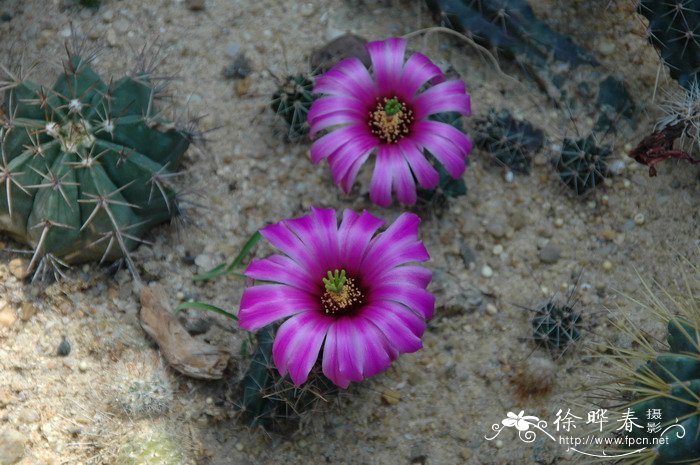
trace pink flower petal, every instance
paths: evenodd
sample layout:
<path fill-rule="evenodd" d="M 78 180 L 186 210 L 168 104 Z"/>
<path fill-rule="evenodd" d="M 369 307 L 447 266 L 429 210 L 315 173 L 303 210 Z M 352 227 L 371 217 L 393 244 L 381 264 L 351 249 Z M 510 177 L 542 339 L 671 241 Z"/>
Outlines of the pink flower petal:
<path fill-rule="evenodd" d="M 338 112 L 344 112 L 359 117 L 367 118 L 367 113 L 368 109 L 357 100 L 353 98 L 342 96 L 326 96 L 315 100 L 312 104 L 307 115 L 307 120 L 312 128 L 316 120 L 324 116 Z"/>
<path fill-rule="evenodd" d="M 398 144 L 387 147 L 391 157 L 391 161 L 392 183 L 399 202 L 405 205 L 414 205 L 417 199 L 416 186 L 408 162 L 403 156 L 402 152 Z"/>
<path fill-rule="evenodd" d="M 364 363 L 362 367 L 362 375 L 366 378 L 376 375 L 388 369 L 392 361 L 398 357 L 399 353 L 397 349 L 388 341 L 383 333 L 378 329 L 376 325 L 369 320 L 359 315 L 353 318 L 353 323 L 356 329 L 356 333 L 359 337 L 359 346 L 357 350 L 363 352 Z"/>
<path fill-rule="evenodd" d="M 368 43 L 367 48 L 373 67 L 374 74 L 378 92 L 385 97 L 390 97 L 397 92 L 400 87 L 399 83 L 402 75 L 403 60 L 407 43 L 405 39 L 396 38 L 392 38 L 382 41 L 377 41 Z"/>
<path fill-rule="evenodd" d="M 245 275 L 250 278 L 260 280 L 271 281 L 292 286 L 313 294 L 318 290 L 318 286 L 313 286 L 310 282 L 310 277 L 305 269 L 288 257 L 280 255 L 275 255 L 261 260 L 252 260 L 245 271 Z"/>
<path fill-rule="evenodd" d="M 327 332 L 323 352 L 322 366 L 324 375 L 334 383 L 338 387 L 345 389 L 349 386 L 350 380 L 339 372 L 338 365 L 338 352 L 336 331 L 336 325 L 332 324 Z"/>
<path fill-rule="evenodd" d="M 462 81 L 454 80 L 450 80 L 431 87 L 416 97 L 411 104 L 414 112 L 414 116 L 417 120 L 421 120 L 430 115 L 442 112 L 458 112 L 465 116 L 471 116 L 471 109 L 470 96 L 466 92 L 465 85 Z"/>
<path fill-rule="evenodd" d="M 423 244 L 417 238 L 420 219 L 417 215 L 410 213 L 404 213 L 385 231 L 374 238 L 370 244 L 363 260 L 363 266 L 365 270 L 365 275 L 370 282 L 390 269 L 404 263 L 429 260 L 429 255 Z"/>
<path fill-rule="evenodd" d="M 419 350 L 422 346 L 422 342 L 420 338 L 424 332 L 426 326 L 424 321 L 414 313 L 409 310 L 390 302 L 380 302 L 368 305 L 363 309 L 361 315 L 365 318 L 373 323 L 385 336 L 388 341 L 401 353 L 410 353 Z"/>
<path fill-rule="evenodd" d="M 392 169 L 391 156 L 386 145 L 380 145 L 378 151 L 374 170 L 370 185 L 370 197 L 373 203 L 377 205 L 385 208 L 392 204 L 391 190 L 393 174 L 391 170 Z"/>
<path fill-rule="evenodd" d="M 345 193 L 349 193 L 353 185 L 359 171 L 363 165 L 369 157 L 373 151 L 373 149 L 366 152 L 362 155 L 354 160 L 344 176 L 340 180 L 340 186 Z"/>
<path fill-rule="evenodd" d="M 320 93 L 341 96 L 349 96 L 366 105 L 373 105 L 376 97 L 376 87 L 367 70 L 359 59 L 352 57 L 343 60 L 337 64 L 329 71 L 316 79 L 313 91 L 316 94 Z"/>
<path fill-rule="evenodd" d="M 309 135 L 313 138 L 320 131 L 338 126 L 344 126 L 361 124 L 363 120 L 350 112 L 340 111 L 320 116 L 314 122 L 312 127 L 311 125 Z"/>
<path fill-rule="evenodd" d="M 273 344 L 273 359 L 278 370 L 283 377 L 287 372 L 296 386 L 300 385 L 307 381 L 309 372 L 318 359 L 319 352 L 327 331 L 334 320 L 319 313 L 307 312 L 292 317 L 282 324 L 278 331 Z"/>
<path fill-rule="evenodd" d="M 264 284 L 250 287 L 245 290 L 241 299 L 239 315 L 239 324 L 243 329 L 254 331 L 275 321 L 301 312 L 321 312 L 321 306 L 319 300 L 310 294 L 294 287 L 280 284 Z"/>
<path fill-rule="evenodd" d="M 448 125 L 443 123 L 430 121 L 421 121 L 414 124 L 414 131 L 413 138 L 415 142 L 427 148 L 430 152 L 445 168 L 452 178 L 457 179 L 461 177 L 466 167 L 465 158 L 471 149 L 471 144 L 464 134 Z M 445 128 L 450 128 L 461 135 L 455 139 L 449 139 L 443 136 L 456 136 L 453 132 Z M 454 144 L 465 144 L 459 146 Z"/>
<path fill-rule="evenodd" d="M 366 126 L 352 124 L 352 125 L 339 128 L 325 135 L 314 142 L 311 148 L 311 159 L 314 164 L 318 163 L 322 160 L 327 158 L 345 145 L 357 139 L 365 143 L 370 140 L 375 141 L 374 137 Z"/>
<path fill-rule="evenodd" d="M 406 101 L 412 101 L 415 94 L 421 87 L 431 81 L 441 81 L 444 77 L 443 72 L 424 55 L 420 53 L 413 53 L 409 58 L 404 65 L 401 80 L 400 93 L 399 97 Z"/>
<path fill-rule="evenodd" d="M 392 268 L 379 276 L 379 281 L 383 284 L 405 284 L 425 289 L 432 279 L 432 272 L 428 269 L 421 266 L 408 265 Z"/>
<path fill-rule="evenodd" d="M 311 253 L 317 266 L 315 268 L 321 272 L 311 276 L 316 276 L 319 281 L 318 286 L 320 286 L 321 279 L 325 276 L 326 272 L 337 266 L 338 247 L 337 240 L 337 223 L 334 210 L 329 210 L 313 209 L 311 215 L 306 215 L 302 217 L 284 220 L 284 224 L 292 231 L 296 234 L 299 239 Z M 329 216 L 332 216 L 332 221 L 329 221 Z"/>
<path fill-rule="evenodd" d="M 362 259 L 369 243 L 376 232 L 384 223 L 384 221 L 365 211 L 360 215 L 351 210 L 346 209 L 343 214 L 343 218 L 339 228 L 338 239 L 340 246 L 340 258 L 342 262 L 346 264 L 346 271 L 354 275 L 359 273 Z"/>
<path fill-rule="evenodd" d="M 434 312 L 435 304 L 435 297 L 427 291 L 416 287 L 410 286 L 405 283 L 399 284 L 389 284 L 382 282 L 375 287 L 374 285 L 369 293 L 368 299 L 374 302 L 381 300 L 386 300 L 396 302 L 404 305 L 410 309 L 417 312 L 421 317 L 427 320 L 431 318 Z"/>
<path fill-rule="evenodd" d="M 349 317 L 344 316 L 337 319 L 334 324 L 336 331 L 336 349 L 338 364 L 338 371 L 340 375 L 352 381 L 359 382 L 363 380 L 363 370 L 366 354 L 361 345 L 362 339 L 355 325 L 355 321 Z"/>
<path fill-rule="evenodd" d="M 374 148 L 378 145 L 376 139 L 369 137 L 357 137 L 338 149 L 328 160 L 335 184 L 340 184 L 346 178 L 353 168 L 361 166 Z M 352 179 L 347 179 L 345 184 L 351 187 L 355 177 L 351 175 Z M 349 192 L 349 189 L 344 192 Z"/>
<path fill-rule="evenodd" d="M 405 138 L 400 141 L 399 146 L 401 149 L 404 157 L 409 164 L 412 171 L 421 186 L 426 189 L 434 189 L 438 186 L 440 178 L 439 174 L 435 168 L 428 161 L 422 152 L 410 138 Z"/>
<path fill-rule="evenodd" d="M 275 224 L 271 224 L 260 230 L 261 235 L 271 243 L 275 247 L 283 252 L 297 263 L 303 268 L 307 270 L 312 277 L 321 272 L 320 267 L 312 253 L 298 237 L 283 222 Z"/>

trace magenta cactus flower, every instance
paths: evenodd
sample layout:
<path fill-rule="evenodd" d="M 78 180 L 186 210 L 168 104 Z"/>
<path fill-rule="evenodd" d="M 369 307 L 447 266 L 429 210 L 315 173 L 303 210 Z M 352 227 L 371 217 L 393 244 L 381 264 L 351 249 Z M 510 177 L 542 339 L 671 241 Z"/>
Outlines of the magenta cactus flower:
<path fill-rule="evenodd" d="M 415 179 L 424 189 L 435 189 L 439 182 L 439 174 L 423 154 L 427 149 L 445 168 L 454 179 L 461 177 L 465 169 L 465 159 L 472 149 L 472 143 L 464 133 L 447 124 L 430 120 L 429 116 L 443 112 L 457 112 L 465 116 L 471 115 L 470 97 L 462 80 L 446 80 L 440 69 L 421 53 L 414 53 L 404 62 L 406 39 L 393 38 L 388 40 L 367 43 L 367 47 L 372 63 L 372 76 L 358 58 L 346 58 L 315 81 L 314 93 L 325 94 L 312 104 L 308 116 L 311 138 L 321 131 L 329 131 L 312 144 L 311 157 L 313 164 L 328 159 L 334 180 L 346 193 L 350 190 L 361 167 L 372 154 L 376 152 L 376 160 L 370 188 L 370 198 L 376 204 L 385 208 L 391 204 L 393 188 L 401 204 L 414 205 L 417 197 Z"/>
<path fill-rule="evenodd" d="M 312 209 L 312 213 L 299 218 L 287 219 L 263 228 L 260 232 L 269 242 L 283 253 L 252 261 L 244 273 L 247 277 L 267 282 L 244 290 L 240 306 L 239 321 L 241 328 L 253 331 L 279 320 L 286 319 L 279 328 L 273 346 L 273 360 L 281 375 L 289 374 L 295 385 L 301 385 L 306 381 L 322 350 L 322 367 L 324 375 L 339 387 L 346 388 L 351 381 L 357 382 L 385 371 L 400 353 L 414 352 L 422 347 L 421 337 L 434 310 L 435 298 L 426 288 L 431 279 L 431 272 L 426 268 L 408 263 L 429 260 L 428 252 L 418 237 L 419 217 L 410 213 L 404 213 L 382 233 L 375 234 L 385 222 L 370 214 L 345 210 L 339 226 L 333 209 Z"/>

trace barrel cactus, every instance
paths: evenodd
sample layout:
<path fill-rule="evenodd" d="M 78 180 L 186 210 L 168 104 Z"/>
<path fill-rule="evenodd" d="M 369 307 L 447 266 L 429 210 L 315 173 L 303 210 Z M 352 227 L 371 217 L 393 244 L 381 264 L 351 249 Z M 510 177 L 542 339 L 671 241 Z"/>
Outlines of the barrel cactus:
<path fill-rule="evenodd" d="M 626 401 L 622 408 L 622 413 L 638 420 L 642 427 L 635 427 L 626 433 L 631 442 L 652 444 L 652 438 L 664 437 L 665 441 L 634 455 L 634 459 L 624 463 L 641 463 L 659 465 L 678 463 L 700 463 L 700 358 L 700 302 L 691 282 L 687 279 L 689 293 L 679 296 L 673 296 L 663 291 L 653 294 L 647 286 L 649 298 L 645 301 L 634 301 L 641 311 L 648 311 L 665 324 L 667 330 L 666 343 L 660 346 L 657 341 L 628 321 L 622 323 L 617 326 L 630 336 L 637 346 L 628 349 L 620 348 L 618 344 L 610 348 L 615 355 L 614 364 L 618 366 L 617 384 L 622 388 Z M 654 428 L 648 426 L 653 422 Z"/>
<path fill-rule="evenodd" d="M 69 51 L 63 69 L 51 89 L 11 73 L 3 84 L 4 97 L 0 113 L 2 138 L 0 168 L 0 231 L 34 248 L 29 270 L 49 264 L 72 264 L 95 260 L 110 261 L 124 258 L 130 270 L 136 274 L 129 253 L 141 242 L 148 229 L 180 214 L 176 193 L 169 182 L 178 163 L 192 140 L 192 134 L 178 128 L 158 112 L 156 104 L 163 88 L 145 68 L 115 81 L 104 82 L 92 68 L 89 60 Z"/>

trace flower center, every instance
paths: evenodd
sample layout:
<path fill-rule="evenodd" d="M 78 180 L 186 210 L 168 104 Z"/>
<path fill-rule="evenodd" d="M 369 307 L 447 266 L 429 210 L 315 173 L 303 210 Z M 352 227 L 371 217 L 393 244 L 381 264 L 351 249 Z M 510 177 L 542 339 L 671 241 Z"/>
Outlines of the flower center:
<path fill-rule="evenodd" d="M 326 314 L 334 315 L 349 312 L 357 308 L 364 303 L 364 295 L 361 289 L 357 285 L 354 279 L 346 276 L 345 270 L 335 270 L 334 272 L 328 271 L 327 278 L 323 278 L 323 282 L 325 287 L 325 291 L 321 297 L 321 302 Z"/>
<path fill-rule="evenodd" d="M 390 98 L 385 97 L 377 99 L 375 109 L 369 112 L 369 125 L 372 132 L 383 141 L 387 143 L 395 143 L 409 133 L 411 125 L 414 119 L 412 110 L 408 109 L 405 103 L 401 102 L 397 97 Z"/>

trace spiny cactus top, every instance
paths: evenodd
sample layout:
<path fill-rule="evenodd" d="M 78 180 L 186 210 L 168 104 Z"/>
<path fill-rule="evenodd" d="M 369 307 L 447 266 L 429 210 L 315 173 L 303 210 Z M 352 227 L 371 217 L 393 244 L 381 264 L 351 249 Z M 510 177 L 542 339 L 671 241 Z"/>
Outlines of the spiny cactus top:
<path fill-rule="evenodd" d="M 424 153 L 426 149 L 442 164 L 453 178 L 460 178 L 465 169 L 465 159 L 473 146 L 466 135 L 448 124 L 430 120 L 429 116 L 443 112 L 455 112 L 467 116 L 471 114 L 470 98 L 462 81 L 454 80 L 446 81 L 440 69 L 421 53 L 414 53 L 404 62 L 407 40 L 395 38 L 368 43 L 367 47 L 373 68 L 373 77 L 358 58 L 346 58 L 315 81 L 314 93 L 325 94 L 312 104 L 308 117 L 311 137 L 322 131 L 331 131 L 313 143 L 310 156 L 315 164 L 327 158 L 335 181 L 345 192 L 349 192 L 360 169 L 372 153 L 376 152 L 376 161 L 370 187 L 371 201 L 384 208 L 391 204 L 393 190 L 402 204 L 412 205 L 417 202 L 416 179 L 423 188 L 434 189 L 440 181 L 439 173 L 428 161 Z M 429 83 L 436 84 L 423 90 Z"/>
<path fill-rule="evenodd" d="M 594 135 L 590 133 L 587 137 L 576 140 L 564 138 L 561 154 L 556 165 L 556 169 L 562 181 L 578 195 L 582 195 L 600 186 L 609 174 L 606 161 L 612 152 L 609 145 L 598 145 Z"/>
<path fill-rule="evenodd" d="M 641 0 L 637 10 L 649 20 L 649 40 L 658 50 L 664 63 L 668 66 L 671 76 L 679 82 L 684 88 L 689 88 L 700 79 L 700 0 Z"/>
<path fill-rule="evenodd" d="M 296 385 L 304 384 L 322 349 L 323 374 L 339 387 L 347 388 L 351 381 L 359 382 L 386 370 L 400 353 L 416 351 L 422 347 L 421 337 L 434 310 L 435 297 L 426 290 L 432 275 L 427 268 L 407 264 L 429 260 L 428 252 L 418 237 L 419 218 L 415 214 L 404 213 L 382 233 L 375 235 L 384 221 L 366 212 L 360 214 L 345 209 L 342 222 L 338 225 L 335 211 L 330 209 L 313 209 L 311 214 L 264 227 L 260 233 L 285 254 L 251 262 L 244 274 L 250 278 L 269 282 L 247 288 L 242 297 L 239 316 L 241 328 L 253 331 L 285 318 L 276 335 L 272 350 L 274 363 L 282 375 L 288 374 Z"/>
<path fill-rule="evenodd" d="M 133 272 L 133 266 L 127 254 L 140 242 L 147 229 L 179 213 L 174 193 L 167 181 L 192 139 L 161 116 L 155 106 L 159 88 L 152 83 L 146 71 L 105 84 L 82 57 L 69 54 L 64 70 L 51 89 L 14 76 L 4 83 L 4 101 L 2 107 L 2 158 L 0 168 L 0 230 L 35 248 L 30 270 L 43 256 L 72 264 L 95 259 L 112 260 L 124 257 Z"/>
<path fill-rule="evenodd" d="M 310 129 L 307 120 L 307 115 L 313 101 L 312 88 L 313 84 L 312 77 L 299 74 L 292 76 L 287 76 L 285 80 L 281 82 L 272 97 L 271 104 L 272 110 L 284 120 L 288 128 L 286 139 L 290 141 L 295 141 L 306 135 Z"/>

